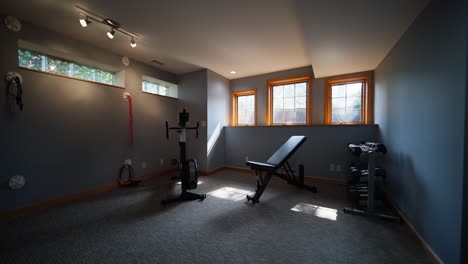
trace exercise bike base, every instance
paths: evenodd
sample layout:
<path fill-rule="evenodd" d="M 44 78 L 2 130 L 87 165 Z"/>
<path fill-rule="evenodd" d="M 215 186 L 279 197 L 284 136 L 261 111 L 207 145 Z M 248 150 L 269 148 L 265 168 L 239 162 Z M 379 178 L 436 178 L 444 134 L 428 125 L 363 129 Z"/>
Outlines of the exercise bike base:
<path fill-rule="evenodd" d="M 251 204 L 255 204 L 259 202 L 259 199 L 254 197 L 252 197 L 248 195 L 246 195 L 246 197 L 249 203 L 250 202 Z"/>
<path fill-rule="evenodd" d="M 206 194 L 197 194 L 189 192 L 183 192 L 180 196 L 173 198 L 163 200 L 160 202 L 164 205 L 169 203 L 187 201 L 198 200 L 202 201 L 206 198 Z"/>

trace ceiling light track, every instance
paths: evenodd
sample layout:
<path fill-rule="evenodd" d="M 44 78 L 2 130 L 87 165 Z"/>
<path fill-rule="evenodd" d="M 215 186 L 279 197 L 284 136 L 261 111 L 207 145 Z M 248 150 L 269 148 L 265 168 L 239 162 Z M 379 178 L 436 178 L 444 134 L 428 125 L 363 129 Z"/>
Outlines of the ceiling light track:
<path fill-rule="evenodd" d="M 82 27 L 87 27 L 93 21 L 110 27 L 110 30 L 106 33 L 109 38 L 113 39 L 116 31 L 129 37 L 131 37 L 130 46 L 135 49 L 136 43 L 135 39 L 139 39 L 139 36 L 126 30 L 124 30 L 118 22 L 112 19 L 108 18 L 104 18 L 90 11 L 76 5 L 74 6 L 80 11 L 77 13 L 81 16 L 79 21 Z"/>

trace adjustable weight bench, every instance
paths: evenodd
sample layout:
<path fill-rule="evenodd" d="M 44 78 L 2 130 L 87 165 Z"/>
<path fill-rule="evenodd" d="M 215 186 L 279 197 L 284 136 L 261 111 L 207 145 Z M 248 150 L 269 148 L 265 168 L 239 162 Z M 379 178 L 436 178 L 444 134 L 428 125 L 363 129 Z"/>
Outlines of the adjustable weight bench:
<path fill-rule="evenodd" d="M 254 161 L 247 161 L 246 165 L 256 172 L 257 182 L 257 186 L 254 197 L 247 196 L 247 200 L 253 204 L 257 203 L 267 186 L 272 176 L 275 175 L 291 184 L 293 184 L 313 192 L 317 192 L 317 187 L 304 185 L 304 172 L 302 164 L 299 167 L 299 177 L 297 177 L 288 162 L 289 158 L 293 155 L 306 140 L 306 136 L 291 136 L 286 143 L 281 146 L 265 163 Z M 282 169 L 285 172 L 277 172 Z"/>

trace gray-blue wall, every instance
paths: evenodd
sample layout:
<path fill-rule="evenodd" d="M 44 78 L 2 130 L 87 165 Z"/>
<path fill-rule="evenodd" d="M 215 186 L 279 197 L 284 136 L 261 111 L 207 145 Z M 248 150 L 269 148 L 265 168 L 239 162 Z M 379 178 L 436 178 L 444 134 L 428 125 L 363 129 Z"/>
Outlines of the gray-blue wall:
<path fill-rule="evenodd" d="M 461 249 L 468 249 L 468 144 L 465 143 L 464 156 L 464 165 L 463 204 L 462 232 Z M 466 61 L 465 86 L 466 84 L 465 93 L 465 142 L 468 141 L 468 99 L 468 4 L 465 2 L 465 28 L 466 36 L 465 34 L 466 42 Z M 468 263 L 468 250 L 462 250 L 461 259 L 460 263 Z"/>
<path fill-rule="evenodd" d="M 466 37 L 462 1 L 436 1 L 431 2 L 428 6 L 417 18 L 375 71 L 375 119 L 380 128 L 380 136 L 388 148 L 388 181 L 396 204 L 416 230 L 445 263 L 456 263 L 460 262 L 461 239 L 462 205 L 465 127 Z"/>
<path fill-rule="evenodd" d="M 332 126 L 324 125 L 325 101 L 326 78 L 313 79 L 312 67 L 308 66 L 289 70 L 236 79 L 231 81 L 231 90 L 236 91 L 257 88 L 257 113 L 258 127 L 225 127 L 226 165 L 231 166 L 244 167 L 246 155 L 250 160 L 265 161 L 292 135 L 307 135 L 307 141 L 299 153 L 293 157 L 305 165 L 305 175 L 333 179 L 345 179 L 347 168 L 352 158 L 347 148 L 347 143 L 359 143 L 363 141 L 375 141 L 377 137 L 377 126 L 373 125 Z M 267 87 L 268 80 L 300 76 L 309 75 L 312 79 L 311 100 L 312 126 L 265 127 Z M 341 172 L 330 171 L 330 164 L 341 165 Z"/>
<path fill-rule="evenodd" d="M 291 135 L 306 135 L 307 141 L 291 159 L 291 165 L 295 167 L 300 164 L 304 164 L 305 168 L 305 176 L 309 176 L 333 179 L 345 179 L 347 170 L 352 158 L 346 146 L 350 143 L 358 143 L 364 141 L 371 141 L 376 140 L 377 134 L 377 125 L 335 126 L 318 125 L 316 126 L 288 126 L 270 127 L 266 126 L 254 127 L 225 127 L 226 166 L 245 167 L 245 157 L 251 160 L 265 162 Z M 336 164 L 341 166 L 341 172 L 330 172 L 330 164 Z"/>
<path fill-rule="evenodd" d="M 165 139 L 164 120 L 176 121 L 178 104 L 176 99 L 141 93 L 141 74 L 173 82 L 177 81 L 177 76 L 131 61 L 129 68 L 121 65 L 121 56 L 97 49 L 80 42 L 25 23 L 23 29 L 20 33 L 7 32 L 4 27 L 0 27 L 0 38 L 2 42 L 0 49 L 0 72 L 2 76 L 9 71 L 17 71 L 23 75 L 24 100 L 24 110 L 20 113 L 13 100 L 6 95 L 6 82 L 0 82 L 0 118 L 1 130 L 0 139 L 2 150 L 0 154 L 2 169 L 0 176 L 0 212 L 42 202 L 115 182 L 117 178 L 118 170 L 126 158 L 133 158 L 136 176 L 145 175 L 167 169 L 170 159 L 177 157 L 177 148 Z M 86 57 L 119 70 L 125 69 L 125 89 L 118 88 L 18 69 L 17 42 L 19 38 L 51 47 L 58 47 L 70 55 Z M 134 145 L 130 146 L 128 142 L 128 103 L 123 100 L 122 94 L 127 91 L 133 95 Z M 9 177 L 17 174 L 25 175 L 27 181 L 25 187 L 17 192 L 7 189 Z M 143 161 L 147 163 L 147 168 L 143 169 L 141 165 Z M 160 165 L 160 158 L 166 161 L 164 165 Z"/>
<path fill-rule="evenodd" d="M 207 171 L 207 92 L 208 74 L 206 69 L 201 70 L 186 74 L 179 77 L 179 85 L 178 87 L 180 104 L 179 109 L 179 113 L 184 108 L 190 113 L 190 119 L 187 126 L 195 126 L 196 122 L 200 122 L 199 136 L 196 140 L 195 131 L 193 130 L 187 130 L 187 158 L 193 158 L 197 159 L 200 171 Z M 179 136 L 173 131 L 170 136 L 173 138 Z M 178 126 L 178 122 L 172 125 L 174 126 Z"/>
<path fill-rule="evenodd" d="M 228 79 L 210 70 L 207 71 L 208 76 L 207 89 L 207 105 L 208 119 L 207 125 L 208 141 L 212 140 L 214 142 L 210 152 L 207 153 L 208 163 L 208 170 L 214 169 L 223 166 L 225 163 L 225 147 L 224 140 L 225 142 L 224 127 L 229 125 L 231 100 L 231 92 Z"/>

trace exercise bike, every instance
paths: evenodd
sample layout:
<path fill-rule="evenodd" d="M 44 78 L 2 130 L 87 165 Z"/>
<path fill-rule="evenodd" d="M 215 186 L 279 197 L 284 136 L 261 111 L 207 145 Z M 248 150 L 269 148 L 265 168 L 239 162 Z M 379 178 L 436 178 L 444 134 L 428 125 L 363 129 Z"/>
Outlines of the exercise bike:
<path fill-rule="evenodd" d="M 179 113 L 179 127 L 169 127 L 167 120 L 166 123 L 166 138 L 169 139 L 169 130 L 176 130 L 179 135 L 180 159 L 181 169 L 180 174 L 182 193 L 177 197 L 163 200 L 161 204 L 169 204 L 167 203 L 186 201 L 195 200 L 200 199 L 198 200 L 202 201 L 206 198 L 206 194 L 199 194 L 188 192 L 187 190 L 197 189 L 198 179 L 198 166 L 196 160 L 193 159 L 187 160 L 186 155 L 186 130 L 195 130 L 196 134 L 196 138 L 198 138 L 199 123 L 194 127 L 187 127 L 186 125 L 189 120 L 189 114 L 184 108 L 183 111 Z M 193 168 L 192 170 L 189 168 Z"/>

